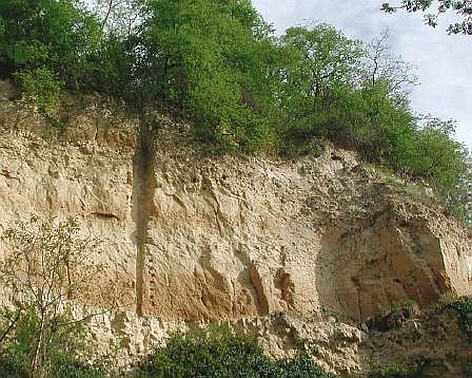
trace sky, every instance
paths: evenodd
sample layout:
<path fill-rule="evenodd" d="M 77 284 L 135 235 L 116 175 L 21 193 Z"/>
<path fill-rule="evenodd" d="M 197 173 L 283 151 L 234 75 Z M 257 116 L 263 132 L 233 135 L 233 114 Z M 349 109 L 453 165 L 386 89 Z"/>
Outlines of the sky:
<path fill-rule="evenodd" d="M 292 26 L 326 22 L 343 31 L 347 36 L 368 42 L 378 36 L 385 28 L 389 28 L 390 44 L 393 54 L 402 56 L 404 60 L 416 66 L 420 84 L 411 90 L 412 108 L 418 113 L 431 114 L 440 118 L 457 120 L 456 139 L 465 143 L 472 151 L 472 61 L 471 57 L 472 37 L 459 35 L 449 36 L 445 31 L 449 20 L 444 18 L 438 27 L 434 29 L 423 24 L 421 15 L 407 14 L 400 12 L 390 15 L 383 13 L 380 9 L 383 0 L 252 0 L 253 4 L 266 21 L 274 25 L 278 33 L 282 33 L 288 27 Z M 399 3 L 392 0 L 392 4 Z"/>

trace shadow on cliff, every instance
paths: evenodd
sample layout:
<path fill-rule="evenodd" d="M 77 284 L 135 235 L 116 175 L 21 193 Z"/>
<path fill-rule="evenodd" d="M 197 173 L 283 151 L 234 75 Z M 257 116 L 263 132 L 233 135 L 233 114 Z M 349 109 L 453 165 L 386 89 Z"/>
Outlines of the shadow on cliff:
<path fill-rule="evenodd" d="M 151 215 L 155 213 L 154 198 L 156 183 L 155 169 L 156 157 L 156 136 L 158 131 L 161 127 L 159 120 L 151 119 L 143 114 L 141 117 L 137 138 L 133 163 L 133 207 L 132 216 L 136 226 L 135 236 L 136 250 L 136 312 L 139 316 L 143 315 L 144 280 L 143 275 L 148 234 L 148 225 Z"/>

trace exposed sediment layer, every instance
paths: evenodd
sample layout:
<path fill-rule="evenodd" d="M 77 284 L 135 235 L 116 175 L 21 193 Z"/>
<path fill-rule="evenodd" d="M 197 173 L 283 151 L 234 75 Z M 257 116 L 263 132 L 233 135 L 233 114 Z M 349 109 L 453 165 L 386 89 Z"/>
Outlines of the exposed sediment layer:
<path fill-rule="evenodd" d="M 467 231 L 445 215 L 425 188 L 416 183 L 384 177 L 373 168 L 359 162 L 353 152 L 328 149 L 319 157 L 288 161 L 258 157 L 208 157 L 187 146 L 189 139 L 178 127 L 166 121 L 153 120 L 145 124 L 133 148 L 112 144 L 119 138 L 110 131 L 98 133 L 93 121 L 93 137 L 104 135 L 100 140 L 79 139 L 69 143 L 52 144 L 33 134 L 20 135 L 7 128 L 0 136 L 0 222 L 6 224 L 31 212 L 77 218 L 84 232 L 102 238 L 104 253 L 96 257 L 109 268 L 100 279 L 126 286 L 123 302 L 136 308 L 137 312 L 166 320 L 232 319 L 249 316 L 259 316 L 284 311 L 306 314 L 326 312 L 339 312 L 361 319 L 385 310 L 396 303 L 411 299 L 427 306 L 445 293 L 471 294 L 472 248 Z M 151 122 L 161 122 L 159 136 L 155 138 L 156 125 Z"/>

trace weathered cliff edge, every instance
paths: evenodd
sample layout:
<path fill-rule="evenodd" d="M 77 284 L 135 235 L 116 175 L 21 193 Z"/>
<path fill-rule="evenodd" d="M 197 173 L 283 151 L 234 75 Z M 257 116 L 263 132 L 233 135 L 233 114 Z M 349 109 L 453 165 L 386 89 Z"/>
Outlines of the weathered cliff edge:
<path fill-rule="evenodd" d="M 188 327 L 201 321 L 254 319 L 248 322 L 270 322 L 282 312 L 300 319 L 311 319 L 322 314 L 338 313 L 360 320 L 387 310 L 394 304 L 410 299 L 426 306 L 435 302 L 445 293 L 472 295 L 472 246 L 466 231 L 435 205 L 426 188 L 377 171 L 359 161 L 354 153 L 328 147 L 320 157 L 290 161 L 259 157 L 208 157 L 186 146 L 189 140 L 184 129 L 161 117 L 156 146 L 135 143 L 131 133 L 113 128 L 103 119 L 98 120 L 90 116 L 74 119 L 78 126 L 60 142 L 47 141 L 41 136 L 39 122 L 24 116 L 20 121 L 4 115 L 0 129 L 0 225 L 5 225 L 30 213 L 77 218 L 84 232 L 103 239 L 103 253 L 96 257 L 109 268 L 96 282 L 110 282 L 125 289 L 122 297 L 123 311 L 99 322 L 124 336 L 131 353 L 139 353 L 171 331 Z M 361 331 L 331 327 L 331 339 L 335 340 L 338 331 L 354 345 L 362 339 Z M 87 300 L 93 302 L 98 296 L 91 295 Z"/>

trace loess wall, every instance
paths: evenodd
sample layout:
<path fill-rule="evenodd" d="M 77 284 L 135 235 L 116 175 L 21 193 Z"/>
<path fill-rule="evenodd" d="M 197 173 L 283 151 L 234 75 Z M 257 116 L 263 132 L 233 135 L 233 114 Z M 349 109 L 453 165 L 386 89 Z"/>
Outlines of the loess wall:
<path fill-rule="evenodd" d="M 92 100 L 82 113 L 70 116 L 71 127 L 63 131 L 59 139 L 34 113 L 0 96 L 0 231 L 19 219 L 26 219 L 32 213 L 44 216 L 73 217 L 79 222 L 83 236 L 101 239 L 101 251 L 92 262 L 106 266 L 74 308 L 79 316 L 92 308 L 107 306 L 102 299 L 119 292 L 120 308 L 94 317 L 89 327 L 99 355 L 128 366 L 164 341 L 169 333 L 202 327 L 209 320 L 228 322 L 235 328 L 256 334 L 267 352 L 277 357 L 285 357 L 296 349 L 301 340 L 314 347 L 316 360 L 331 371 L 349 373 L 369 370 L 364 361 L 408 361 L 404 340 L 408 340 L 415 356 L 426 356 L 446 378 L 462 376 L 450 356 L 468 362 L 467 343 L 454 313 L 437 319 L 413 320 L 384 334 L 366 329 L 372 315 L 383 314 L 397 304 L 413 300 L 424 307 L 434 303 L 444 295 L 472 295 L 472 241 L 467 230 L 450 218 L 434 201 L 431 191 L 423 184 L 406 181 L 359 161 L 355 153 L 327 147 L 322 156 L 288 160 L 256 156 L 210 156 L 197 149 L 186 127 L 161 116 L 145 116 L 140 121 L 113 117 Z M 362 330 L 337 321 L 333 314 L 365 321 Z M 441 348 L 434 348 L 438 334 L 443 335 Z M 0 241 L 0 260 L 7 249 Z M 0 286 L 0 301 L 8 299 Z"/>
<path fill-rule="evenodd" d="M 423 186 L 388 177 L 359 162 L 354 153 L 329 148 L 318 158 L 304 158 L 296 161 L 250 156 L 209 157 L 189 147 L 185 129 L 162 117 L 149 126 L 158 143 L 149 143 L 149 135 L 141 135 L 135 143 L 132 134 L 124 136 L 106 123 L 77 118 L 78 126 L 60 142 L 46 138 L 36 131 L 19 131 L 12 127 L 15 117 L 3 117 L 0 138 L 0 225 L 4 227 L 14 220 L 32 213 L 78 218 L 84 235 L 92 235 L 103 240 L 103 253 L 96 258 L 108 267 L 102 277 L 97 277 L 96 291 L 113 284 L 123 289 L 122 305 L 140 315 L 150 315 L 165 321 L 227 319 L 267 315 L 282 311 L 305 314 L 337 311 L 360 320 L 390 308 L 393 304 L 412 299 L 423 305 L 435 302 L 443 293 L 471 294 L 471 242 L 465 229 L 443 214 Z M 91 293 L 87 299 L 93 303 L 101 296 Z M 25 118 L 22 122 L 32 124 L 37 121 Z"/>

